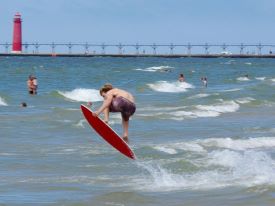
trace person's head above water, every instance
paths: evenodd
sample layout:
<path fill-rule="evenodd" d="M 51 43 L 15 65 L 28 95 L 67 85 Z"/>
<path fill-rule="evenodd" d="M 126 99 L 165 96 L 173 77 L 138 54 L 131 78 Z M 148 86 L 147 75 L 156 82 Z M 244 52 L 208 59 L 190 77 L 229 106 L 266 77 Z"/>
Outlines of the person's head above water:
<path fill-rule="evenodd" d="M 22 102 L 21 105 L 21 107 L 27 107 L 27 103 L 26 102 Z"/>

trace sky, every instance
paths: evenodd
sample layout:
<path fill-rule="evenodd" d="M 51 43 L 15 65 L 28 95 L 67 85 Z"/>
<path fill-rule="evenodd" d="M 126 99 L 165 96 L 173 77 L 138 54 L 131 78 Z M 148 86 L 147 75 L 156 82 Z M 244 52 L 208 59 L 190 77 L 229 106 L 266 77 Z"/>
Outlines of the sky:
<path fill-rule="evenodd" d="M 22 18 L 23 42 L 36 42 L 43 43 L 60 42 L 58 43 L 69 42 L 110 43 L 110 44 L 119 43 L 134 43 L 146 44 L 150 43 L 165 44 L 185 44 L 189 42 L 195 44 L 206 43 L 267 43 L 274 44 L 275 30 L 275 0 L 0 0 L 0 43 L 8 42 L 12 42 L 13 17 L 16 12 L 20 12 Z"/>

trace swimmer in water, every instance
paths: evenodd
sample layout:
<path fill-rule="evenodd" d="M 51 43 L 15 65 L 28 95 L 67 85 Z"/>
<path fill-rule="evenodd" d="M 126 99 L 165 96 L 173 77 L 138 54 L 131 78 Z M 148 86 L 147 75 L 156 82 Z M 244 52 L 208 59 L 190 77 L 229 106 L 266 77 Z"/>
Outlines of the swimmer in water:
<path fill-rule="evenodd" d="M 27 103 L 25 102 L 23 102 L 19 105 L 22 107 L 27 107 Z"/>

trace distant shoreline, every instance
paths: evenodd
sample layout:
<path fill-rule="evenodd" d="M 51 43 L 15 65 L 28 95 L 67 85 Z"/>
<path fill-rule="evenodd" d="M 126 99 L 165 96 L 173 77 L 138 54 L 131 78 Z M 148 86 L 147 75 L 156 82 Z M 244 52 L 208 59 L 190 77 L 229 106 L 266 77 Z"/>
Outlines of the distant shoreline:
<path fill-rule="evenodd" d="M 123 58 L 136 57 L 147 57 L 168 58 L 218 58 L 275 58 L 275 54 L 261 54 L 263 55 L 255 54 L 88 54 L 74 53 L 70 54 L 62 53 L 54 53 L 56 54 L 48 53 L 41 53 L 37 54 L 29 53 L 20 53 L 22 54 L 15 53 L 17 54 L 11 53 L 0 53 L 0 56 L 13 57 L 13 56 L 26 57 L 119 57 Z"/>

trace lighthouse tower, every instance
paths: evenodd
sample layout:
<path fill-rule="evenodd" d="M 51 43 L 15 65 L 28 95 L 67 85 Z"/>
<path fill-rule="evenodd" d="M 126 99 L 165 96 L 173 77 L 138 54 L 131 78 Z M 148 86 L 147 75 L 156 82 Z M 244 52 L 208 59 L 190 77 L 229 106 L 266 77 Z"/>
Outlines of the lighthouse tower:
<path fill-rule="evenodd" d="M 21 24 L 22 20 L 21 22 L 21 17 L 20 13 L 17 12 L 14 17 L 14 25 L 13 34 L 13 38 L 12 53 L 21 53 L 22 51 L 22 33 Z"/>

